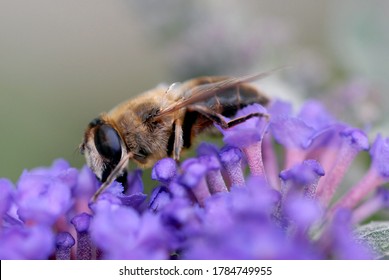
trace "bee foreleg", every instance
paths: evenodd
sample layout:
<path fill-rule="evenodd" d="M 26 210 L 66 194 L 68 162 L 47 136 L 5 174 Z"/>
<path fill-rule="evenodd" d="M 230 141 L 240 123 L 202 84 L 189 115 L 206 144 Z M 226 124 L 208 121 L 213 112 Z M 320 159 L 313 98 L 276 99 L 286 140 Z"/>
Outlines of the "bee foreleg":
<path fill-rule="evenodd" d="M 183 137 L 182 120 L 178 119 L 175 122 L 175 135 L 173 149 L 173 160 L 174 158 L 177 162 L 178 161 L 183 147 Z"/>
<path fill-rule="evenodd" d="M 263 113 L 257 112 L 259 113 L 253 113 L 228 121 L 226 120 L 224 116 L 218 113 L 213 111 L 209 108 L 205 106 L 199 105 L 191 105 L 186 108 L 190 111 L 195 111 L 222 127 L 223 129 L 227 129 L 237 125 L 253 117 L 262 117 L 269 118 L 269 115 Z"/>

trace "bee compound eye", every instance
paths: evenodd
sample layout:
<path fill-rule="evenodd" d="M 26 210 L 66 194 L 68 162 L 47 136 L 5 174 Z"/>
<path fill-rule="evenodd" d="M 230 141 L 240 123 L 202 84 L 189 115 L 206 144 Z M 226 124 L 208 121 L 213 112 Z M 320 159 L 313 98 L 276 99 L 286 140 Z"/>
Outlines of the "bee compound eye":
<path fill-rule="evenodd" d="M 94 138 L 95 145 L 98 152 L 104 157 L 109 160 L 111 164 L 116 164 L 120 161 L 122 153 L 121 148 L 121 140 L 117 132 L 113 127 L 109 125 L 103 124 L 97 128 Z"/>

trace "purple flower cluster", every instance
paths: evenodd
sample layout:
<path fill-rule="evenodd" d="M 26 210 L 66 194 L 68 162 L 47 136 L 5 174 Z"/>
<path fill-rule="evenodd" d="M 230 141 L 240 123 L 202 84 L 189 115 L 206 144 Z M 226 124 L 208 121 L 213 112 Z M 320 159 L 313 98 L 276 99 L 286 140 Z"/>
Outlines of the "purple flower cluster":
<path fill-rule="evenodd" d="M 268 109 L 256 104 L 244 108 L 238 112 L 237 117 L 258 113 L 264 117 L 253 117 L 242 123 L 226 130 L 218 128 L 223 134 L 225 146 L 220 148 L 206 142 L 198 146 L 197 157 L 187 159 L 179 165 L 172 159 L 166 158 L 156 163 L 152 171 L 152 179 L 159 183 L 148 198 L 143 192 L 141 173 L 137 170 L 128 175 L 129 186 L 123 194 L 123 185 L 115 182 L 92 204 L 89 200 L 100 185 L 87 166 L 78 171 L 63 160 L 57 160 L 48 168 L 40 168 L 24 172 L 15 186 L 7 179 L 0 179 L 0 215 L 2 222 L 0 233 L 0 259 L 367 259 L 376 258 L 376 252 L 355 237 L 354 230 L 362 221 L 388 206 L 389 190 L 380 187 L 389 181 L 389 139 L 378 135 L 371 146 L 364 131 L 336 121 L 318 102 L 306 102 L 298 114 L 293 114 L 290 104 L 276 100 Z M 351 164 L 359 153 L 368 150 L 371 157 L 370 169 L 339 200 L 335 194 Z"/>

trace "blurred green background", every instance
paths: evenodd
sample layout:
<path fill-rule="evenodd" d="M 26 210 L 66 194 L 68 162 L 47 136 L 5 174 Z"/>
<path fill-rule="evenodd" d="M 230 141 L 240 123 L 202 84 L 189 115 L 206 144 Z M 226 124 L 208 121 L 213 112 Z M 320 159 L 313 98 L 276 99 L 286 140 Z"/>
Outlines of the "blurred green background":
<path fill-rule="evenodd" d="M 297 102 L 308 97 L 316 97 L 330 104 L 334 99 L 337 106 L 329 106 L 338 116 L 359 125 L 371 127 L 370 132 L 380 131 L 388 137 L 388 125 L 384 113 L 389 109 L 387 93 L 389 86 L 389 1 L 336 0 L 320 1 L 303 0 L 287 1 L 222 0 L 216 1 L 145 0 L 141 1 L 65 0 L 0 0 L 0 177 L 7 177 L 15 181 L 24 169 L 50 164 L 54 159 L 62 157 L 78 168 L 84 164 L 84 158 L 76 152 L 85 127 L 91 119 L 122 101 L 162 82 L 171 83 L 199 75 L 229 74 L 240 75 L 267 70 L 283 65 L 291 66 L 288 70 L 258 83 L 271 95 L 279 96 Z"/>

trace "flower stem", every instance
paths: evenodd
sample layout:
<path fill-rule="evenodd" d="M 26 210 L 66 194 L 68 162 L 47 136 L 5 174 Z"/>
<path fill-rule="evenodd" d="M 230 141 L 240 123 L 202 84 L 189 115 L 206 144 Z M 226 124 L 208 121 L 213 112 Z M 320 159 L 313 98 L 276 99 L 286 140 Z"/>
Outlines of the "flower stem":
<path fill-rule="evenodd" d="M 340 208 L 347 208 L 351 209 L 355 207 L 360 201 L 366 197 L 368 193 L 376 189 L 381 184 L 385 182 L 383 178 L 374 168 L 370 168 L 369 170 L 361 180 L 332 207 L 330 211 L 331 214 L 336 210 Z"/>
<path fill-rule="evenodd" d="M 266 178 L 265 170 L 264 168 L 262 156 L 262 140 L 260 141 L 255 143 L 249 146 L 243 148 L 243 151 L 246 156 L 249 167 L 252 175 L 257 176 L 261 176 Z"/>

